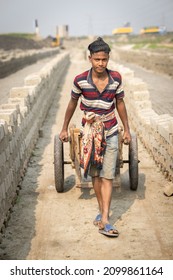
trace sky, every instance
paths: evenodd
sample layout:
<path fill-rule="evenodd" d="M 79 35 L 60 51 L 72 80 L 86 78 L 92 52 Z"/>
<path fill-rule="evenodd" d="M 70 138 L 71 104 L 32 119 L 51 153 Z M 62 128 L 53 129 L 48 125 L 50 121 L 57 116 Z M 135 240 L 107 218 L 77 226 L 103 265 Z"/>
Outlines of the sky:
<path fill-rule="evenodd" d="M 56 27 L 62 25 L 69 25 L 69 36 L 82 36 L 95 35 L 100 36 L 107 35 L 111 35 L 113 29 L 123 26 L 125 23 L 130 22 L 131 25 L 135 34 L 139 33 L 140 29 L 147 26 L 156 26 L 165 25 L 168 31 L 173 31 L 173 0 L 33 0 L 0 0 L 0 34 L 7 33 L 35 33 L 35 21 L 37 18 L 38 22 L 40 35 L 44 38 L 50 35 L 55 37 L 56 33 Z"/>

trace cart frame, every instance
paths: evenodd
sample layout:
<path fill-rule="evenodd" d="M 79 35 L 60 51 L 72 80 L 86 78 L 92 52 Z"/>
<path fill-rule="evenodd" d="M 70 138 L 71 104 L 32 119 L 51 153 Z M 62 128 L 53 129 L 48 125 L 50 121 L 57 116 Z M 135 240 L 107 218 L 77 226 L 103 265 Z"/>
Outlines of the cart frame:
<path fill-rule="evenodd" d="M 91 181 L 86 180 L 83 178 L 82 171 L 80 165 L 80 158 L 81 140 L 81 136 L 80 129 L 75 127 L 75 125 L 71 125 L 69 129 L 69 146 L 70 144 L 69 150 L 70 150 L 69 154 L 70 160 L 64 160 L 64 144 L 59 138 L 59 134 L 55 135 L 54 140 L 54 165 L 55 187 L 58 192 L 64 192 L 64 168 L 65 164 L 71 164 L 72 169 L 75 169 L 76 179 L 76 187 L 83 187 L 87 188 L 92 187 Z M 124 160 L 123 157 L 123 131 L 122 127 L 119 127 L 118 132 L 118 154 L 116 168 L 114 184 L 117 191 L 121 190 L 120 170 L 124 165 L 125 163 L 129 164 L 129 184 L 131 190 L 136 191 L 138 186 L 138 162 L 139 164 L 138 155 L 138 144 L 136 134 L 133 132 L 131 132 L 131 141 L 128 145 L 128 159 Z"/>

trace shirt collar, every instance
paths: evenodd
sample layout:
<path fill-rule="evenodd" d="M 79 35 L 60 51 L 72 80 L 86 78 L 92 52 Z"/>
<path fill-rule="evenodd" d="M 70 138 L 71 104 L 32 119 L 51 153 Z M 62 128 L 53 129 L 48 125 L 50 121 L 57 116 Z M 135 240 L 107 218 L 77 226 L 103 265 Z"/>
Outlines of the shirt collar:
<path fill-rule="evenodd" d="M 92 67 L 88 72 L 87 81 L 88 83 L 93 85 L 92 76 Z M 112 76 L 111 75 L 111 71 L 110 70 L 106 68 L 106 70 L 108 74 L 109 79 L 108 84 L 113 84 L 114 82 L 114 80 Z"/>

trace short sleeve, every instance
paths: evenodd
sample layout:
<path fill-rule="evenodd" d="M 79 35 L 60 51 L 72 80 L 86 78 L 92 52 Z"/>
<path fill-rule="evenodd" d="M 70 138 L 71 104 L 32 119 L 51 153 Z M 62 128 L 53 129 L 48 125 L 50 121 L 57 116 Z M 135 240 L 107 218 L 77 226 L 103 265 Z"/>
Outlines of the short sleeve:
<path fill-rule="evenodd" d="M 80 95 L 81 97 L 82 90 L 79 85 L 77 79 L 77 77 L 75 77 L 73 84 L 72 90 L 71 93 L 71 97 L 75 99 L 79 99 Z"/>
<path fill-rule="evenodd" d="M 123 87 L 122 82 L 122 78 L 120 74 L 119 75 L 119 84 L 116 91 L 116 99 L 121 99 L 125 97 L 123 96 L 125 96 Z"/>

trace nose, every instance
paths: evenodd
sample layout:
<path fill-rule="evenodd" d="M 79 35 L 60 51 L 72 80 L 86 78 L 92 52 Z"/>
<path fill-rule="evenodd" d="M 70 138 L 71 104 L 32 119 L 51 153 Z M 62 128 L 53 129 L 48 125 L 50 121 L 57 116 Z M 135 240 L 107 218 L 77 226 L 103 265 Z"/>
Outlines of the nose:
<path fill-rule="evenodd" d="M 103 61 L 101 60 L 99 60 L 99 66 L 103 66 Z"/>

